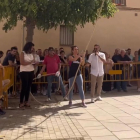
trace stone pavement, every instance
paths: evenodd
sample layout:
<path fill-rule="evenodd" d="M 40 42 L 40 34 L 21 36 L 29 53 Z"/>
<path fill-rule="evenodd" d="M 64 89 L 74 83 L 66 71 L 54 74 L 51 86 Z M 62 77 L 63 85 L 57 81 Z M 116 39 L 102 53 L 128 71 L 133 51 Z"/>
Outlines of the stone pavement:
<path fill-rule="evenodd" d="M 14 107 L 14 109 L 8 110 L 6 116 L 0 116 L 0 135 L 5 136 L 4 140 L 140 140 L 140 93 L 136 92 L 134 88 L 127 93 L 116 93 L 118 92 L 104 93 L 102 102 L 97 102 L 93 104 L 90 103 L 90 96 L 87 92 L 86 96 L 86 100 L 88 107 L 84 108 L 80 107 L 80 102 L 78 94 L 74 96 L 74 103 L 73 101 L 74 106 L 71 108 L 68 107 L 68 102 L 62 102 L 59 107 L 54 107 L 54 102 L 61 99 L 61 96 L 57 96 L 53 97 L 53 102 L 51 103 L 52 107 L 50 108 L 43 106 L 38 105 L 35 101 L 31 101 L 32 109 L 20 110 L 16 107 L 19 99 L 9 99 L 10 105 L 8 106 Z M 35 96 L 39 101 L 44 102 L 44 96 Z"/>

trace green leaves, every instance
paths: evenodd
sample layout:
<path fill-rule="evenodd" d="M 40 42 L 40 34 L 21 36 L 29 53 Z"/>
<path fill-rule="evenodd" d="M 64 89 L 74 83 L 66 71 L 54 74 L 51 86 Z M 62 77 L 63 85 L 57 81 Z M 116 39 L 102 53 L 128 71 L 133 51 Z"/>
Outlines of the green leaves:
<path fill-rule="evenodd" d="M 98 10 L 101 6 L 102 0 L 0 0 L 0 21 L 2 21 L 2 19 L 6 19 L 6 23 L 4 24 L 4 28 L 3 28 L 5 31 L 10 30 L 17 24 L 18 20 L 25 20 L 26 18 L 31 19 L 30 22 L 35 24 L 38 28 L 38 29 L 42 29 L 46 31 L 52 28 L 56 28 L 61 24 L 72 25 L 75 27 L 79 24 L 82 28 L 87 22 L 91 22 L 94 24 L 98 17 L 97 16 L 97 12 Z M 116 6 L 112 3 L 112 0 L 105 0 L 104 6 L 102 11 L 101 14 L 103 17 L 112 17 L 117 10 Z M 28 19 L 26 23 L 30 24 Z"/>

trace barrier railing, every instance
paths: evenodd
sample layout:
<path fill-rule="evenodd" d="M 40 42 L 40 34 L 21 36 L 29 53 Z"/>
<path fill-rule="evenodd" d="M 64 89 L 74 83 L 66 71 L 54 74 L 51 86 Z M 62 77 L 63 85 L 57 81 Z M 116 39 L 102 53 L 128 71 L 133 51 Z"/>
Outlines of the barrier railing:
<path fill-rule="evenodd" d="M 14 76 L 15 70 L 14 72 L 14 67 L 6 66 L 8 67 L 4 67 L 5 75 L 3 78 L 3 69 L 0 68 L 0 99 L 3 98 L 4 100 L 4 107 L 7 108 L 8 108 L 8 89 L 10 89 L 10 87 L 14 86 L 15 81 L 14 80 Z M 7 85 L 6 86 L 2 84 L 4 84 L 4 82 L 9 82 L 5 84 Z M 14 88 L 13 89 L 14 91 Z"/>
<path fill-rule="evenodd" d="M 136 81 L 140 80 L 140 74 L 138 73 L 140 70 L 140 63 L 136 62 L 132 62 L 134 63 L 126 64 L 117 63 L 112 66 L 112 69 L 111 66 L 107 65 L 104 65 L 104 67 L 108 67 L 108 66 L 110 67 L 110 69 L 106 68 L 108 69 L 108 73 L 105 73 L 104 77 L 107 77 L 105 76 L 110 75 L 110 79 L 106 78 L 104 78 L 104 82 L 113 81 L 111 82 L 118 81 Z M 90 82 L 91 78 L 90 73 L 90 67 L 89 67 L 83 66 L 85 67 L 81 67 L 81 75 L 82 73 L 84 83 Z M 61 72 L 61 74 L 63 81 L 65 84 L 68 83 L 68 79 L 69 65 L 62 65 Z M 43 84 L 47 83 L 47 77 L 42 77 L 41 79 L 37 79 L 34 81 L 32 82 L 35 84 Z M 39 65 L 38 68 L 40 70 L 42 66 L 43 65 Z M 35 75 L 36 78 L 38 76 L 36 75 L 40 72 L 38 71 Z M 18 84 L 21 84 L 19 83 L 15 82 Z M 123 77 L 120 76 L 124 75 L 123 76 Z M 53 82 L 56 83 L 56 81 Z M 44 74 L 46 74 L 45 72 Z"/>
<path fill-rule="evenodd" d="M 109 82 L 126 81 L 139 81 L 140 79 L 140 63 L 136 62 L 134 62 L 130 64 L 124 64 L 118 63 L 111 67 L 111 65 L 104 65 L 105 70 L 104 81 L 105 82 Z M 21 84 L 19 77 L 19 74 L 17 70 L 14 69 L 14 67 L 5 67 L 5 77 L 2 79 L 2 71 L 0 68 L 0 96 L 1 94 L 2 96 L 4 88 L 3 90 L 2 85 L 2 81 L 4 79 L 10 79 L 11 82 L 10 83 L 5 90 L 8 91 L 6 90 L 13 86 L 15 86 L 14 87 L 13 91 L 17 91 L 17 85 L 19 89 Z M 83 66 L 85 67 L 81 67 L 81 73 L 83 77 L 83 87 L 86 92 L 86 87 L 89 86 L 91 82 L 90 67 L 89 67 Z M 69 65 L 62 65 L 61 72 L 61 74 L 64 84 L 68 84 L 68 79 Z M 41 85 L 43 84 L 47 84 L 47 76 L 45 76 L 40 79 L 37 79 L 33 81 L 33 84 Z M 36 72 L 34 77 L 36 77 L 41 69 L 42 65 L 38 65 Z M 6 93 L 5 98 L 6 106 L 8 106 L 8 100 L 7 95 Z M 55 79 L 53 83 L 56 83 Z"/>

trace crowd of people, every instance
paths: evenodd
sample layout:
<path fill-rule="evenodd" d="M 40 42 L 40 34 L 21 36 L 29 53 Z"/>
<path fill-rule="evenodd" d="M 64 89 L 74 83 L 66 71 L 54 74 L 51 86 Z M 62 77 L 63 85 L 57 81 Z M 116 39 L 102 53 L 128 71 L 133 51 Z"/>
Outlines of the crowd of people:
<path fill-rule="evenodd" d="M 31 42 L 27 42 L 23 48 L 23 50 L 20 55 L 16 46 L 12 47 L 11 50 L 7 50 L 6 55 L 2 63 L 0 60 L 0 66 L 3 70 L 3 76 L 4 74 L 4 66 L 14 66 L 19 73 L 19 78 L 21 81 L 19 108 L 24 109 L 30 107 L 29 100 L 30 90 L 35 96 L 39 90 L 43 95 L 47 95 L 47 101 L 51 101 L 51 93 L 55 91 L 59 84 L 63 98 L 63 100 L 68 101 L 69 99 L 69 106 L 72 106 L 72 100 L 73 92 L 79 92 L 82 103 L 81 102 L 82 107 L 88 107 L 85 103 L 85 96 L 83 88 L 83 79 L 80 68 L 78 71 L 79 65 L 85 66 L 85 77 L 88 78 L 91 74 L 91 86 L 88 82 L 89 89 L 91 87 L 91 102 L 93 103 L 98 100 L 102 102 L 101 91 L 106 92 L 115 89 L 119 92 L 122 90 L 127 93 L 127 86 L 132 86 L 130 82 L 122 81 L 121 80 L 125 79 L 124 77 L 128 76 L 128 72 L 126 76 L 125 73 L 126 66 L 128 66 L 130 71 L 129 74 L 130 78 L 132 75 L 132 67 L 131 62 L 135 61 L 136 62 L 140 61 L 140 50 L 134 52 L 134 58 L 131 54 L 131 49 L 123 50 L 125 49 L 116 49 L 113 56 L 112 55 L 112 59 L 109 54 L 101 51 L 100 45 L 94 45 L 93 51 L 90 55 L 88 52 L 80 54 L 78 46 L 71 46 L 71 54 L 67 57 L 65 53 L 64 48 L 57 49 L 57 48 L 50 47 L 42 52 L 42 49 L 35 50 L 34 44 Z M 122 70 L 122 75 L 116 75 L 116 80 L 119 80 L 115 82 L 112 89 L 112 82 L 110 81 L 113 76 L 109 75 L 109 71 L 113 69 L 118 70 Z M 45 70 L 47 73 L 45 79 L 47 81 L 47 85 L 45 84 L 33 84 L 33 79 L 37 76 L 38 80 L 42 81 L 42 75 Z M 75 83 L 74 86 L 70 92 L 68 99 L 66 96 L 66 87 L 62 81 L 68 81 L 68 86 L 70 89 L 75 78 Z M 6 86 L 10 81 L 7 79 L 2 81 L 3 86 Z M 5 114 L 1 107 L 1 101 L 0 104 L 0 115 Z M 4 53 L 0 50 L 0 59 L 3 57 Z M 8 91 L 9 94 L 11 94 L 13 90 L 12 86 Z M 140 92 L 140 82 L 138 81 L 137 87 Z M 69 71 L 66 67 L 66 65 L 69 65 Z M 57 81 L 58 84 L 53 83 L 54 80 Z M 44 66 L 39 66 L 40 62 Z M 120 63 L 120 65 L 115 65 L 116 63 Z M 104 80 L 108 80 L 108 82 L 103 82 Z M 90 74 L 88 70 L 90 66 Z M 97 95 L 97 98 L 94 97 Z M 77 76 L 75 76 L 77 72 Z"/>

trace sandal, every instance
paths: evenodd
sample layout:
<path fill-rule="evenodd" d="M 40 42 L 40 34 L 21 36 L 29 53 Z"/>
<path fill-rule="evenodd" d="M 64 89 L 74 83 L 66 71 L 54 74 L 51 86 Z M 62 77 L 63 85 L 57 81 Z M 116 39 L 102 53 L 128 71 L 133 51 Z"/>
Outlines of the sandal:
<path fill-rule="evenodd" d="M 23 110 L 25 109 L 24 104 L 19 104 L 19 108 Z"/>

